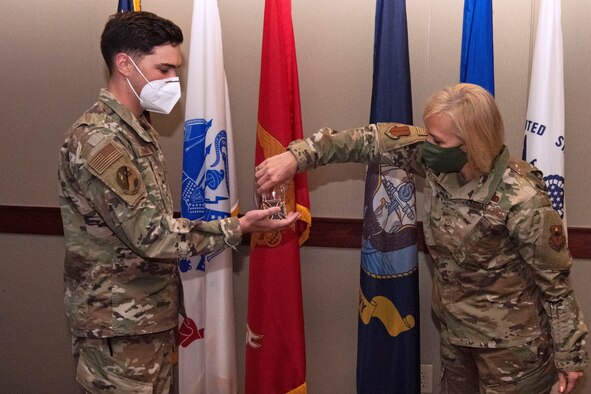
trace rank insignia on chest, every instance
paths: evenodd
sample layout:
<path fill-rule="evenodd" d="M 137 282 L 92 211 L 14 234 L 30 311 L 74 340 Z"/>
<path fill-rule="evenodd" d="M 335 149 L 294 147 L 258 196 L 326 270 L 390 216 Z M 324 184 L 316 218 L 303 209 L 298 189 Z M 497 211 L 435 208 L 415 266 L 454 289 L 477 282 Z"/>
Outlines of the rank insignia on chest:
<path fill-rule="evenodd" d="M 152 155 L 152 150 L 147 146 L 143 146 L 138 149 L 139 155 L 141 157 L 149 156 Z"/>
<path fill-rule="evenodd" d="M 490 215 L 500 220 L 504 220 L 506 216 L 506 212 L 501 208 L 498 206 L 489 205 L 484 208 L 486 214 Z"/>
<path fill-rule="evenodd" d="M 563 231 L 563 225 L 550 225 L 550 233 L 549 244 L 554 250 L 559 251 L 565 246 L 566 242 L 566 236 Z"/>

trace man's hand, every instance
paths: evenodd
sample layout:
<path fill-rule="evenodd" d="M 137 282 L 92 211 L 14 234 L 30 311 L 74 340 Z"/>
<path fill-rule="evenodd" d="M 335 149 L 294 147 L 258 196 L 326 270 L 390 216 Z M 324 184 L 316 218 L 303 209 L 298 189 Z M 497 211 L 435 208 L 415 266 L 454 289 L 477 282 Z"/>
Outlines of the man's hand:
<path fill-rule="evenodd" d="M 581 371 L 568 372 L 558 371 L 558 393 L 571 393 L 576 386 L 579 380 L 585 374 Z"/>
<path fill-rule="evenodd" d="M 297 171 L 297 159 L 289 150 L 278 155 L 272 156 L 264 161 L 255 168 L 255 176 L 258 194 L 269 191 L 279 184 L 286 183 L 293 178 Z"/>
<path fill-rule="evenodd" d="M 271 216 L 280 212 L 280 207 L 274 207 L 262 210 L 253 210 L 249 211 L 243 216 L 239 218 L 239 223 L 243 233 L 262 232 L 274 232 L 279 231 L 293 224 L 300 216 L 300 214 L 296 212 L 289 213 L 285 219 L 270 219 Z"/>

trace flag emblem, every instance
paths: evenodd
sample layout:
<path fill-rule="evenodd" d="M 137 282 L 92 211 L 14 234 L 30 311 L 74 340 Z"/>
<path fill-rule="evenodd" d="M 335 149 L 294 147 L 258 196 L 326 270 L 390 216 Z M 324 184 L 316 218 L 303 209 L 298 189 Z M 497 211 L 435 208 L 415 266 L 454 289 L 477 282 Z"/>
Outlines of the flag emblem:
<path fill-rule="evenodd" d="M 217 130 L 214 135 L 209 135 L 214 119 L 207 120 L 202 118 L 190 119 L 185 122 L 184 157 L 184 167 L 183 171 L 181 203 L 184 216 L 192 220 L 199 220 L 210 221 L 224 218 L 230 216 L 222 202 L 229 199 L 230 190 L 227 178 L 228 170 L 228 158 L 227 135 L 226 130 Z M 205 271 L 205 263 L 220 253 L 214 252 L 206 256 L 201 255 L 196 270 Z M 180 272 L 187 272 L 192 269 L 193 265 L 190 259 L 181 259 L 179 263 Z M 213 143 L 206 145 L 206 141 L 213 141 Z"/>
<path fill-rule="evenodd" d="M 371 201 L 371 206 L 366 209 L 364 217 L 362 255 L 361 267 L 369 275 L 375 278 L 382 279 L 392 278 L 415 271 L 417 267 L 418 260 L 410 255 L 413 251 L 408 251 L 409 255 L 404 258 L 394 258 L 394 253 L 397 257 L 402 253 L 406 253 L 405 248 L 416 245 L 416 213 L 414 176 L 405 172 L 398 167 L 382 164 L 376 172 L 372 171 L 373 175 L 366 178 L 366 201 Z M 393 252 L 393 256 L 389 256 L 389 252 Z"/>
<path fill-rule="evenodd" d="M 178 330 L 179 338 L 179 343 L 181 347 L 186 347 L 196 340 L 204 338 L 204 329 L 198 329 L 195 322 L 190 318 L 186 317 L 183 321 Z"/>
<path fill-rule="evenodd" d="M 394 337 L 414 327 L 415 325 L 415 318 L 410 314 L 404 317 L 400 313 L 395 304 L 388 298 L 381 296 L 374 296 L 370 302 L 360 289 L 359 312 L 360 318 L 365 325 L 369 324 L 370 320 L 374 317 L 381 321 L 390 336 Z"/>
<path fill-rule="evenodd" d="M 221 201 L 229 200 L 229 187 L 227 178 L 228 168 L 227 135 L 225 130 L 216 131 L 214 136 L 206 138 L 214 120 L 196 119 L 190 119 L 185 122 L 185 136 L 184 147 L 185 159 L 188 163 L 184 166 L 182 184 L 182 196 L 183 212 L 187 213 L 186 217 L 193 220 L 202 220 L 209 221 L 224 218 L 230 216 L 220 205 Z M 206 140 L 215 140 L 212 144 L 206 146 Z M 202 169 L 206 161 L 208 165 L 206 170 Z"/>
<path fill-rule="evenodd" d="M 253 331 L 252 330 L 247 323 L 246 342 L 247 346 L 251 347 L 253 349 L 257 349 L 261 347 L 262 345 L 261 341 L 264 336 L 265 335 L 258 334 Z"/>
<path fill-rule="evenodd" d="M 564 217 L 564 178 L 557 174 L 553 174 L 544 177 L 544 181 L 546 185 L 547 191 L 551 201 L 553 209 L 558 212 L 561 217 Z"/>

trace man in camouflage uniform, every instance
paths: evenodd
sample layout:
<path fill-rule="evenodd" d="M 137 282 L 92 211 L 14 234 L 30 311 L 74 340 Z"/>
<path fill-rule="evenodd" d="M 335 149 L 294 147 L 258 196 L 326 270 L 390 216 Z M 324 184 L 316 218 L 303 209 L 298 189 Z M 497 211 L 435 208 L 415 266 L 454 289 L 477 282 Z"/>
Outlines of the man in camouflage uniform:
<path fill-rule="evenodd" d="M 78 360 L 77 381 L 90 393 L 169 393 L 172 379 L 172 354 L 181 300 L 181 285 L 177 265 L 178 259 L 239 245 L 243 233 L 255 231 L 276 231 L 290 225 L 298 217 L 295 213 L 283 220 L 269 219 L 278 209 L 250 211 L 239 219 L 234 217 L 208 222 L 173 219 L 173 205 L 158 135 L 145 116 L 145 110 L 168 114 L 180 96 L 180 86 L 175 72 L 181 64 L 180 44 L 183 38 L 180 28 L 171 22 L 147 12 L 117 14 L 109 19 L 102 34 L 101 48 L 110 73 L 107 88 L 101 90 L 99 100 L 74 123 L 61 150 L 59 161 L 59 198 L 63 220 L 66 249 L 64 276 L 66 312 L 73 337 L 74 354 Z"/>
<path fill-rule="evenodd" d="M 560 216 L 552 209 L 540 172 L 528 163 L 510 158 L 508 150 L 503 144 L 503 124 L 494 100 L 485 90 L 475 85 L 459 84 L 436 93 L 427 104 L 424 117 L 428 131 L 416 127 L 396 124 L 380 124 L 339 132 L 323 128 L 309 139 L 291 142 L 288 151 L 260 164 L 256 173 L 258 189 L 263 191 L 290 178 L 297 172 L 336 162 L 366 162 L 377 161 L 402 168 L 426 178 L 424 227 L 425 240 L 435 266 L 433 284 L 433 310 L 440 323 L 443 374 L 441 392 L 452 394 L 475 393 L 499 394 L 514 393 L 549 393 L 558 376 L 559 392 L 572 392 L 589 360 L 586 350 L 587 327 L 568 280 L 572 262 Z"/>

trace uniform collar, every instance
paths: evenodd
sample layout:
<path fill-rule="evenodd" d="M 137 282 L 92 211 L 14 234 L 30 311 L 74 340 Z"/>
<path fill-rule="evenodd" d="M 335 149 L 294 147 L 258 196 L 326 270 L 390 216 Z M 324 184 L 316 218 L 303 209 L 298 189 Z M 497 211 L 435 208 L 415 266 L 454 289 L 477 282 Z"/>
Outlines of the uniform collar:
<path fill-rule="evenodd" d="M 133 129 L 138 136 L 145 141 L 150 143 L 154 142 L 153 134 L 155 131 L 142 113 L 139 119 L 132 114 L 127 107 L 120 103 L 111 92 L 104 88 L 102 88 L 98 99 L 110 108 L 132 129 Z"/>
<path fill-rule="evenodd" d="M 436 183 L 448 193 L 450 199 L 457 199 L 470 200 L 484 204 L 488 204 L 498 188 L 510 160 L 509 151 L 505 145 L 502 152 L 496 158 L 491 172 L 471 181 L 464 183 L 460 181 L 460 175 L 457 173 L 445 173 L 438 175 L 433 174 L 429 175 L 430 180 Z"/>

